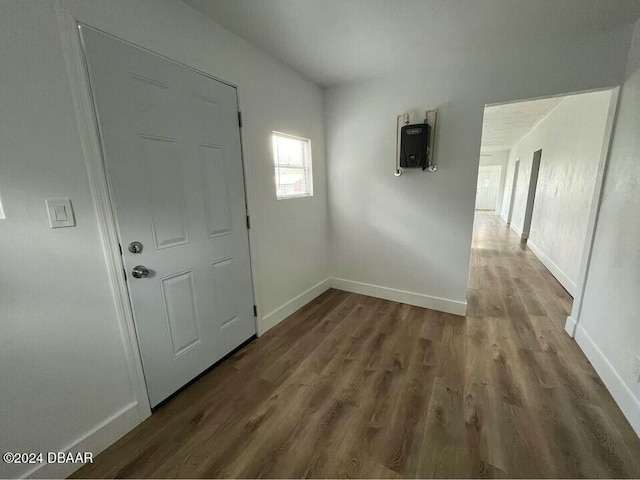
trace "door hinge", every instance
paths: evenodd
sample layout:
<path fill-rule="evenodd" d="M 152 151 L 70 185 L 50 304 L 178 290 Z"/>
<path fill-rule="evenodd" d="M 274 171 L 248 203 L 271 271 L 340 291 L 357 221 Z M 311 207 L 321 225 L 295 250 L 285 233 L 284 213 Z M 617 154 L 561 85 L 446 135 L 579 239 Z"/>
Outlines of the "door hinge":
<path fill-rule="evenodd" d="M 254 318 L 255 316 L 257 319 L 258 314 L 257 313 L 257 306 L 255 305 L 253 305 Z"/>
<path fill-rule="evenodd" d="M 125 281 L 128 281 L 126 270 L 126 269 L 123 268 L 123 272 Z"/>
<path fill-rule="evenodd" d="M 242 116 L 242 112 L 238 111 L 238 123 L 240 128 L 244 127 L 243 126 Z"/>
<path fill-rule="evenodd" d="M 250 218 L 248 214 L 246 217 L 246 221 L 247 229 L 250 229 L 251 228 L 250 223 Z"/>
<path fill-rule="evenodd" d="M 119 246 L 119 250 L 121 256 L 123 253 L 122 248 L 120 243 Z"/>

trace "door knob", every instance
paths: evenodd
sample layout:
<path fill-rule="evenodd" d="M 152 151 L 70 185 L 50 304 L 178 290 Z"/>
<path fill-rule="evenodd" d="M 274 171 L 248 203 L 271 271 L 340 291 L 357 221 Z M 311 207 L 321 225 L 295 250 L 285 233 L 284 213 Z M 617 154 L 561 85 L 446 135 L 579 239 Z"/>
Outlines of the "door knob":
<path fill-rule="evenodd" d="M 150 270 L 144 266 L 140 265 L 138 265 L 134 267 L 132 271 L 132 275 L 136 278 L 145 278 L 150 276 Z"/>

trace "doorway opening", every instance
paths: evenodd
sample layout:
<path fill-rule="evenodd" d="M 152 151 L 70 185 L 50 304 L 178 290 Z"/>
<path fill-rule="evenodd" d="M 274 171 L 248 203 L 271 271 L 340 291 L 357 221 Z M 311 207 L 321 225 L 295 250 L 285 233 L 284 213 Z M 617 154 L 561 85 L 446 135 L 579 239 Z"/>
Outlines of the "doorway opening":
<path fill-rule="evenodd" d="M 492 211 L 499 214 L 502 198 L 501 192 L 505 191 L 501 173 L 502 169 L 502 165 L 481 165 L 479 168 L 476 195 L 476 211 Z"/>
<path fill-rule="evenodd" d="M 617 89 L 608 89 L 486 106 L 484 114 L 468 295 L 468 314 L 474 316 L 508 317 L 508 313 L 520 312 L 528 316 L 545 317 L 562 325 L 570 314 L 573 302 L 581 293 L 595 226 L 595 215 L 602 186 L 602 180 L 617 97 Z M 496 182 L 493 172 L 505 172 L 504 178 Z M 491 209 L 493 191 L 497 189 L 499 197 Z"/>

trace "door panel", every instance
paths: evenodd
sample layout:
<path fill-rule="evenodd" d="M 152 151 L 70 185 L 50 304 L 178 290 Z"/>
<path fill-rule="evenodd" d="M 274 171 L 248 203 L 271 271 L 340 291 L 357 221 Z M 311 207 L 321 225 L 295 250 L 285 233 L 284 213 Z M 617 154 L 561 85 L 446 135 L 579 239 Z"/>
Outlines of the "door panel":
<path fill-rule="evenodd" d="M 200 342 L 200 331 L 193 271 L 188 271 L 161 280 L 162 292 L 165 302 L 165 309 L 170 332 L 171 345 L 175 356 L 179 355 L 189 348 Z"/>
<path fill-rule="evenodd" d="M 133 97 L 140 111 L 148 113 L 170 115 L 169 86 L 154 80 L 137 75 L 132 74 L 130 75 L 132 87 L 134 91 Z"/>
<path fill-rule="evenodd" d="M 235 88 L 83 26 L 82 35 L 97 114 L 109 185 L 113 202 L 141 355 L 151 404 L 156 405 L 243 342 L 255 334 L 244 186 Z M 145 278 L 134 278 L 132 271 L 136 265 L 146 266 L 151 274 Z M 127 247 L 133 240 L 143 243 L 142 253 L 130 253 Z"/>
<path fill-rule="evenodd" d="M 224 328 L 230 325 L 232 321 L 238 317 L 238 311 L 235 303 L 233 300 L 233 289 L 238 277 L 238 264 L 233 257 L 218 262 L 213 265 L 214 275 L 215 294 L 217 301 L 218 316 L 220 321 L 220 327 Z"/>
<path fill-rule="evenodd" d="M 480 167 L 478 174 L 476 205 L 476 210 L 494 210 L 496 206 L 497 197 L 499 185 L 500 170 Z"/>
<path fill-rule="evenodd" d="M 231 233 L 231 220 L 230 201 L 228 187 L 228 178 L 226 166 L 225 153 L 222 147 L 209 145 L 200 145 L 203 187 L 203 191 L 205 196 L 205 207 L 208 237 L 212 237 Z"/>
<path fill-rule="evenodd" d="M 184 181 L 178 146 L 175 140 L 140 136 L 143 147 L 143 160 L 145 164 L 145 172 L 148 185 L 148 203 L 150 210 L 154 242 L 157 249 L 161 249 L 184 244 L 189 242 L 186 220 L 187 209 L 185 200 Z"/>

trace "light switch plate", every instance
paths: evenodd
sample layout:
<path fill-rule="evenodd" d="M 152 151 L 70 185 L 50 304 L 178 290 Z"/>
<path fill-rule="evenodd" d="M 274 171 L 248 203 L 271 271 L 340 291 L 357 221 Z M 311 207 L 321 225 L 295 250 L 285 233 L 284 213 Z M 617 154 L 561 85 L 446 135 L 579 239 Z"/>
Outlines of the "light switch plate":
<path fill-rule="evenodd" d="M 50 227 L 53 228 L 72 227 L 76 225 L 73 210 L 69 199 L 45 199 Z"/>

